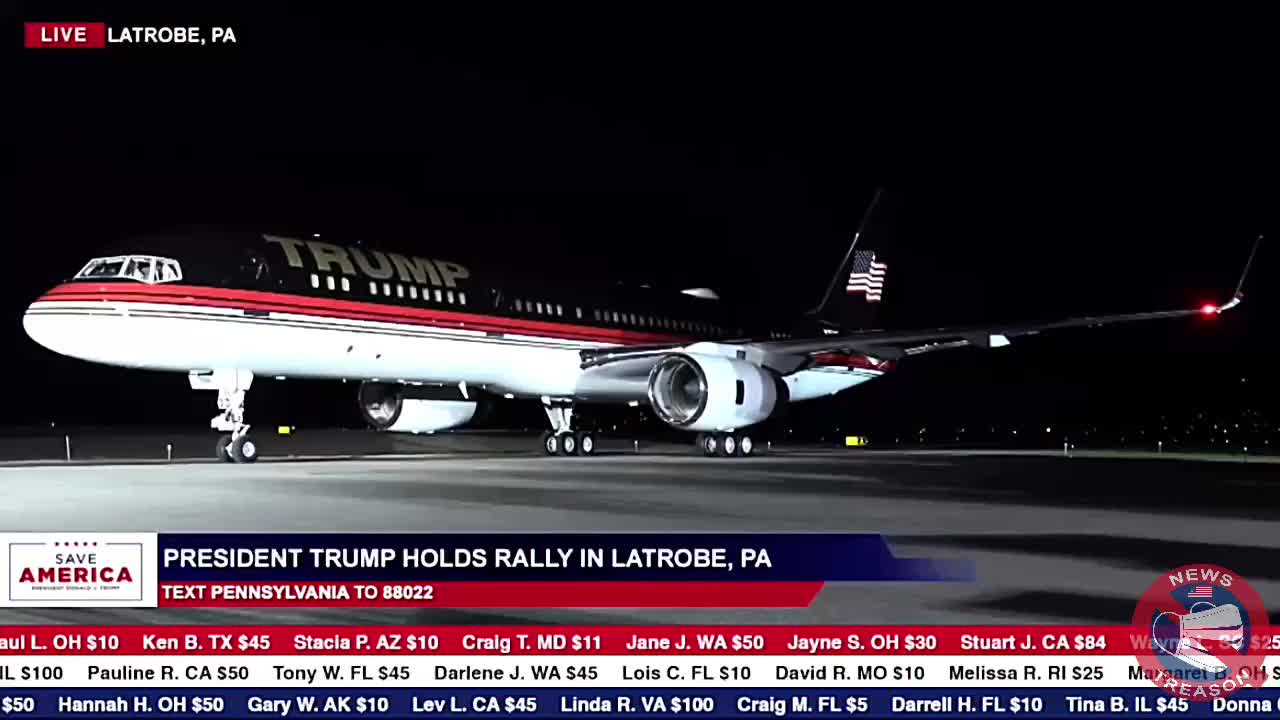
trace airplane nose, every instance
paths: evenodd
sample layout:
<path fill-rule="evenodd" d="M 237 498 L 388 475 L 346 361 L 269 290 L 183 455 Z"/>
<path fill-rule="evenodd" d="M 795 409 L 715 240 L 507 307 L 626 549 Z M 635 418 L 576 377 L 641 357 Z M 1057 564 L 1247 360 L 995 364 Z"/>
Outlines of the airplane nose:
<path fill-rule="evenodd" d="M 54 329 L 49 321 L 48 311 L 41 307 L 44 296 L 29 305 L 23 316 L 23 328 L 28 337 L 38 344 L 48 349 L 58 352 L 53 339 L 53 333 Z"/>
<path fill-rule="evenodd" d="M 143 367 L 156 358 L 158 353 L 183 347 L 181 343 L 170 343 L 168 329 L 156 330 L 133 321 L 124 303 L 115 303 L 89 289 L 69 288 L 64 285 L 51 290 L 29 305 L 23 316 L 24 331 L 32 341 L 53 352 L 69 357 L 90 362 L 128 367 Z M 165 364 L 164 369 L 174 369 Z"/>
<path fill-rule="evenodd" d="M 57 353 L 73 357 L 84 357 L 85 343 L 92 328 L 87 327 L 84 318 L 54 300 L 47 293 L 29 305 L 23 316 L 23 328 L 30 339 L 45 348 Z"/>

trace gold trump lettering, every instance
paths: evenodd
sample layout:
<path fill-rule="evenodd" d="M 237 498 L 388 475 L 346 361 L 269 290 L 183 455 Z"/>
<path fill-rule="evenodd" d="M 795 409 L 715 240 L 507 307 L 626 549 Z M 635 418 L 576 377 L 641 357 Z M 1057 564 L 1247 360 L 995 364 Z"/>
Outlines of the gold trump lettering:
<path fill-rule="evenodd" d="M 263 234 L 264 241 L 279 247 L 290 267 L 304 270 L 307 266 L 302 248 L 308 249 L 315 269 L 321 272 L 339 272 L 345 275 L 362 276 L 376 280 L 386 280 L 396 276 L 401 282 L 455 288 L 458 282 L 470 278 L 470 271 L 465 266 L 452 262 L 342 246 L 316 240 L 305 240 Z"/>

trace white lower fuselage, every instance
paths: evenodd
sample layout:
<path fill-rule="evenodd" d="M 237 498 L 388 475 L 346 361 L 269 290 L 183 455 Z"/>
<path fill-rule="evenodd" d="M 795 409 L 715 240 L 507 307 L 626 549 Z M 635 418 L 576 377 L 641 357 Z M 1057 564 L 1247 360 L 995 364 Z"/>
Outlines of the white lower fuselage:
<path fill-rule="evenodd" d="M 650 342 L 654 339 L 551 323 L 516 323 L 476 313 L 457 312 L 416 314 L 374 303 L 353 302 L 324 308 L 291 295 L 256 293 L 218 299 L 220 291 L 199 288 L 177 289 L 152 297 L 144 287 L 80 283 L 60 286 L 29 306 L 23 325 L 31 339 L 58 353 L 96 363 L 159 371 L 186 372 L 226 369 L 247 370 L 260 377 L 295 377 L 414 383 L 466 384 L 505 395 L 646 402 L 642 383 L 619 384 L 604 395 L 595 395 L 581 365 L 580 350 Z M 882 370 L 840 361 L 800 371 L 786 377 L 793 402 L 832 394 L 883 374 Z"/>

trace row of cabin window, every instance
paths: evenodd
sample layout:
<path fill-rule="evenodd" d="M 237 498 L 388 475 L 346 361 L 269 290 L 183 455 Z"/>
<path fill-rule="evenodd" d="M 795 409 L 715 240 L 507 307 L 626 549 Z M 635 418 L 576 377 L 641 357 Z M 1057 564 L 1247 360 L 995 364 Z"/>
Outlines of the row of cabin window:
<path fill-rule="evenodd" d="M 515 311 L 523 313 L 536 314 L 559 317 L 564 317 L 564 305 L 531 301 L 516 299 L 513 304 Z M 583 318 L 582 308 L 575 308 L 577 320 Z"/>
<path fill-rule="evenodd" d="M 724 334 L 722 329 L 709 323 L 650 316 L 639 314 L 595 309 L 594 318 L 597 322 L 628 325 L 656 329 L 691 332 L 703 332 L 717 337 Z M 564 305 L 516 299 L 513 304 L 517 312 L 558 317 L 564 317 Z M 382 283 L 371 281 L 369 285 L 369 294 L 406 298 L 406 286 L 401 284 Z M 433 290 L 435 302 L 464 305 L 467 301 L 465 292 L 437 289 Z M 337 278 L 330 275 L 324 277 L 324 285 L 328 290 L 336 291 L 339 286 L 343 292 L 350 292 L 350 282 L 348 277 Z M 419 298 L 419 288 L 409 284 L 407 292 L 409 299 L 415 300 Z M 317 274 L 310 274 L 312 288 L 321 288 L 321 277 Z M 431 301 L 432 289 L 421 288 L 421 298 L 425 301 Z M 583 319 L 582 307 L 575 307 L 574 312 L 577 319 Z"/>
<path fill-rule="evenodd" d="M 722 329 L 709 323 L 680 320 L 629 313 L 597 309 L 593 311 L 595 321 L 603 323 L 619 324 L 656 329 L 705 333 L 717 336 L 724 335 Z M 516 299 L 513 304 L 515 312 L 561 317 L 565 316 L 563 305 Z M 578 320 L 584 318 L 582 307 L 574 307 L 574 314 Z"/>
<path fill-rule="evenodd" d="M 374 295 L 383 295 L 388 297 L 407 298 L 414 300 L 419 299 L 419 287 L 412 285 L 406 286 L 402 284 L 380 283 L 370 281 L 369 286 L 369 294 Z M 466 293 L 461 291 L 434 289 L 434 301 L 441 303 L 467 305 Z M 336 291 L 339 286 L 343 292 L 350 292 L 350 281 L 346 276 L 338 279 L 331 275 L 324 278 L 324 286 L 331 291 Z M 421 299 L 430 302 L 432 298 L 432 288 L 421 288 Z M 311 274 L 310 278 L 312 287 L 317 289 L 321 288 L 321 277 L 316 274 Z"/>

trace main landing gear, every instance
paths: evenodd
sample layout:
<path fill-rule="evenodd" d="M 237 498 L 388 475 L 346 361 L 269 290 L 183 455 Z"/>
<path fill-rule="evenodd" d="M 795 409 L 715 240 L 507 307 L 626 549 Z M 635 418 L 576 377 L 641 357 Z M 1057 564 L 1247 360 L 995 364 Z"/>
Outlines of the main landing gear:
<path fill-rule="evenodd" d="M 706 456 L 731 457 L 742 457 L 751 456 L 759 452 L 754 438 L 751 434 L 744 432 L 718 432 L 716 433 L 699 433 L 696 440 L 697 446 Z"/>
<path fill-rule="evenodd" d="M 218 390 L 217 405 L 221 412 L 210 420 L 210 427 L 223 433 L 219 438 L 215 448 L 215 457 L 225 462 L 252 463 L 258 459 L 258 449 L 248 434 L 250 426 L 244 422 L 245 397 L 253 378 L 252 372 L 244 370 L 216 370 L 211 373 L 190 373 L 189 382 L 194 389 Z"/>
<path fill-rule="evenodd" d="M 585 456 L 594 454 L 596 447 L 596 437 L 589 431 L 573 431 L 571 426 L 573 408 L 571 403 L 558 402 L 545 398 L 543 400 L 544 409 L 552 426 L 552 430 L 544 432 L 541 437 L 543 451 L 548 455 L 563 455 L 567 456 L 578 455 Z"/>

